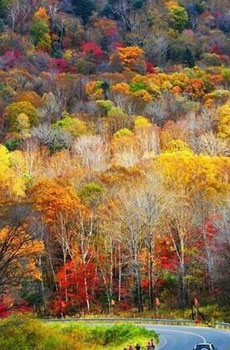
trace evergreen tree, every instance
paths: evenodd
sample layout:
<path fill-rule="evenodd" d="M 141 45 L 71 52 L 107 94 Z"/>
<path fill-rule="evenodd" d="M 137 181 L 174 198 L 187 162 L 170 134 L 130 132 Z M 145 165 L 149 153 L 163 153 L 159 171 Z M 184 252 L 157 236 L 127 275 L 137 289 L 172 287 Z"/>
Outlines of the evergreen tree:
<path fill-rule="evenodd" d="M 195 60 L 194 55 L 192 51 L 188 46 L 185 50 L 184 55 L 184 63 L 185 63 L 191 68 L 195 66 Z"/>
<path fill-rule="evenodd" d="M 5 18 L 6 13 L 5 2 L 4 0 L 0 0 L 0 18 Z"/>
<path fill-rule="evenodd" d="M 80 17 L 81 17 L 84 23 L 87 23 L 88 19 L 96 8 L 94 2 L 91 0 L 72 0 L 72 2 L 75 14 Z"/>

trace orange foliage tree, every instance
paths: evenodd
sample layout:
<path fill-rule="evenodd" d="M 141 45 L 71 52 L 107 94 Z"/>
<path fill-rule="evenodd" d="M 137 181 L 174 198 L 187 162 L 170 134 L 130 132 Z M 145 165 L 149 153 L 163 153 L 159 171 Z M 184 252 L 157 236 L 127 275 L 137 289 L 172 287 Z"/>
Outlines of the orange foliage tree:
<path fill-rule="evenodd" d="M 1 210 L 1 220 L 2 224 L 0 230 L 0 293 L 10 292 L 11 288 L 21 288 L 21 284 L 22 280 L 31 279 L 41 279 L 41 272 L 38 266 L 38 259 L 43 253 L 44 247 L 43 242 L 38 238 L 34 240 L 34 235 L 35 233 L 33 229 L 33 221 L 32 212 L 26 207 L 20 209 L 18 206 L 8 206 Z M 11 217 L 12 224 L 4 226 L 4 223 L 9 214 Z"/>
<path fill-rule="evenodd" d="M 146 69 L 144 57 L 144 51 L 140 48 L 136 46 L 131 46 L 129 47 L 118 47 L 116 53 L 111 55 L 110 60 L 110 64 L 112 64 L 116 62 L 116 64 L 120 63 L 120 64 L 123 68 L 123 70 L 127 70 L 139 72 L 145 72 Z"/>

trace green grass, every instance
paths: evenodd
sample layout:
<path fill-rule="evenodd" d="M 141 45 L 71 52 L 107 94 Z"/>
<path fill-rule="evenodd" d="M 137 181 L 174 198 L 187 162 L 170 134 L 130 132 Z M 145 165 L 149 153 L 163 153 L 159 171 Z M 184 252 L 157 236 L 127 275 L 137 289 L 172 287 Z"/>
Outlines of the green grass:
<path fill-rule="evenodd" d="M 154 337 L 156 344 L 158 341 L 158 336 L 154 331 L 150 331 L 145 328 L 123 323 L 118 323 L 114 325 L 98 325 L 100 326 L 86 325 L 85 323 L 71 322 L 63 323 L 59 322 L 55 323 L 45 323 L 31 317 L 20 315 L 16 315 L 0 322 L 0 349 L 3 350 L 84 350 L 89 348 L 92 350 L 120 350 L 131 345 L 138 343 L 144 348 L 147 342 Z"/>
<path fill-rule="evenodd" d="M 122 349 L 131 345 L 136 345 L 138 342 L 144 348 L 148 341 L 153 337 L 157 343 L 159 339 L 157 335 L 154 331 L 150 331 L 142 327 L 136 326 L 129 324 L 123 323 L 119 323 L 112 325 L 87 325 L 83 323 L 70 322 L 64 324 L 60 323 L 56 323 L 51 326 L 56 330 L 60 330 L 58 332 L 66 335 L 67 333 L 74 343 L 85 344 L 91 347 L 89 349 L 98 349 L 115 350 Z"/>

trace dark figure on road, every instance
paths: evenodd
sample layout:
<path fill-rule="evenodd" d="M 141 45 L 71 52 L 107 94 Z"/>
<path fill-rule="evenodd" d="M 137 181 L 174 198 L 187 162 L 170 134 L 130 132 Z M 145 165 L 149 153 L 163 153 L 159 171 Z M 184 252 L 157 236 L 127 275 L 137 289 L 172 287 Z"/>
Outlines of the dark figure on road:
<path fill-rule="evenodd" d="M 137 350 L 141 350 L 141 348 L 139 344 L 136 344 L 135 350 L 136 349 Z"/>
<path fill-rule="evenodd" d="M 155 345 L 153 339 L 151 339 L 150 343 L 152 347 L 152 349 L 150 350 L 154 350 L 155 349 Z"/>
<path fill-rule="evenodd" d="M 152 341 L 151 339 L 151 342 L 148 342 L 146 349 L 149 350 L 155 350 L 155 346 Z"/>

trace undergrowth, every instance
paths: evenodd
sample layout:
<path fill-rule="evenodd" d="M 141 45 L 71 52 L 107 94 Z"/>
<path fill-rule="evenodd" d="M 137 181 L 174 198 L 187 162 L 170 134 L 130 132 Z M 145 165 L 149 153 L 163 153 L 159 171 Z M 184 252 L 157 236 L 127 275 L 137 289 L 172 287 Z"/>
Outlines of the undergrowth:
<path fill-rule="evenodd" d="M 129 324 L 121 323 L 113 325 L 88 325 L 84 323 L 72 322 L 63 323 L 59 322 L 51 323 L 46 323 L 25 315 L 14 315 L 0 322 L 0 350 L 82 350 L 88 348 L 92 350 L 119 350 L 129 346 L 138 343 L 144 348 L 147 342 L 154 337 L 156 344 L 158 341 L 158 337 L 156 333 L 147 329 Z"/>

